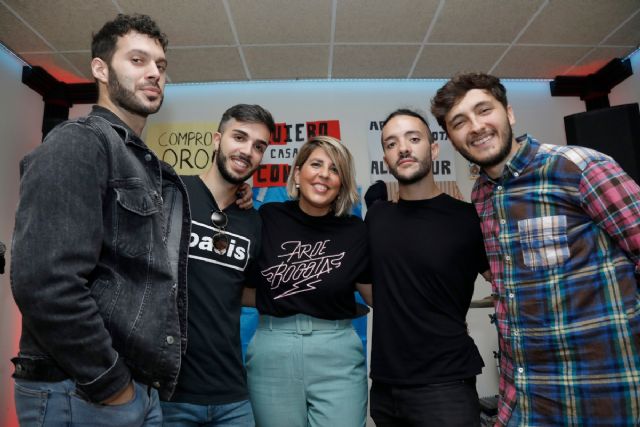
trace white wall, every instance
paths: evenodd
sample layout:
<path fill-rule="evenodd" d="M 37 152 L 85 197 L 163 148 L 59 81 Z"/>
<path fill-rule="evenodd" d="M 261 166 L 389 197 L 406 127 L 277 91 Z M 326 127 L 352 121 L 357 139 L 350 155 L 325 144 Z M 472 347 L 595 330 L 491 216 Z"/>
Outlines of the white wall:
<path fill-rule="evenodd" d="M 43 109 L 43 103 L 41 97 L 21 83 L 22 63 L 0 46 L 0 121 L 1 148 L 0 163 L 0 240 L 6 244 L 9 251 L 18 196 L 19 174 L 19 160 L 28 152 L 38 145 L 41 139 L 41 128 Z M 19 315 L 11 294 L 8 269 L 10 257 L 8 252 L 5 274 L 0 276 L 0 425 L 9 426 L 13 421 L 13 386 L 9 378 L 14 369 L 9 359 L 16 354 L 20 330 Z"/>

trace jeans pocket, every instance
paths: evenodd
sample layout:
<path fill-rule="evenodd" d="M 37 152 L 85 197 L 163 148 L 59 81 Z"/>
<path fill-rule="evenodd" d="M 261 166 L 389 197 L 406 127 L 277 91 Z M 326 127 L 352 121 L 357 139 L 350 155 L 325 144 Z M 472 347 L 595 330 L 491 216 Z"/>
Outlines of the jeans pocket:
<path fill-rule="evenodd" d="M 43 426 L 49 395 L 49 391 L 28 381 L 16 380 L 14 390 L 14 397 L 17 416 L 21 426 L 29 426 L 38 427 Z"/>
<path fill-rule="evenodd" d="M 145 387 L 135 382 L 134 383 L 134 395 L 133 399 L 125 403 L 114 405 L 105 405 L 88 402 L 75 393 L 71 394 L 71 406 L 72 420 L 73 424 L 99 426 L 118 426 L 127 427 L 139 426 L 143 425 L 149 405 L 149 399 Z"/>

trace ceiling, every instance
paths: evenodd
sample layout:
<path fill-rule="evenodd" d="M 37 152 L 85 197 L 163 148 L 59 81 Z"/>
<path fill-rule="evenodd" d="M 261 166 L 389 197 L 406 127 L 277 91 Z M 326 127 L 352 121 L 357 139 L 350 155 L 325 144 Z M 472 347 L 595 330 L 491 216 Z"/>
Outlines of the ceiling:
<path fill-rule="evenodd" d="M 118 13 L 145 13 L 151 15 L 170 39 L 168 76 L 171 83 L 287 79 L 398 78 L 446 78 L 460 71 L 484 71 L 505 78 L 553 78 L 558 75 L 584 75 L 595 71 L 612 59 L 629 55 L 640 45 L 640 0 L 250 0 L 0 0 L 0 41 L 30 64 L 42 66 L 60 80 L 70 83 L 92 81 L 89 67 L 91 34 Z"/>

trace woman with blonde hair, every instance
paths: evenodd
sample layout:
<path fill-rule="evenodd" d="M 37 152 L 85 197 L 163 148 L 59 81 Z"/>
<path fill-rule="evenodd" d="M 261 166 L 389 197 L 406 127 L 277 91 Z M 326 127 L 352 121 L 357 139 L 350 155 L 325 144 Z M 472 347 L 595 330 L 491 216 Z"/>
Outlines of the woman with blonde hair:
<path fill-rule="evenodd" d="M 248 347 L 246 359 L 249 389 L 257 427 L 353 427 L 366 426 L 367 388 L 365 353 L 360 339 L 354 331 L 351 320 L 358 315 L 354 292 L 357 288 L 370 305 L 370 289 L 368 273 L 368 254 L 366 230 L 363 220 L 349 214 L 358 199 L 352 155 L 338 140 L 327 136 L 312 137 L 302 146 L 293 163 L 287 185 L 288 193 L 292 200 L 282 203 L 267 203 L 260 208 L 262 223 L 262 246 L 251 281 L 255 289 L 255 300 L 260 316 L 258 329 Z"/>

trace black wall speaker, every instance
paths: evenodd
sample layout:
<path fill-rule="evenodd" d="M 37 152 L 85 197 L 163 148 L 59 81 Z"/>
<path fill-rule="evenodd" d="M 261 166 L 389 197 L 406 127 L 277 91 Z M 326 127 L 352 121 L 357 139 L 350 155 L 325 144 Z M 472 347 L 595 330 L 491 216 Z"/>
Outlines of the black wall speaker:
<path fill-rule="evenodd" d="M 640 111 L 638 103 L 627 104 L 580 113 L 564 117 L 567 145 L 576 145 L 591 148 L 613 157 L 620 165 L 636 182 L 640 183 Z"/>

